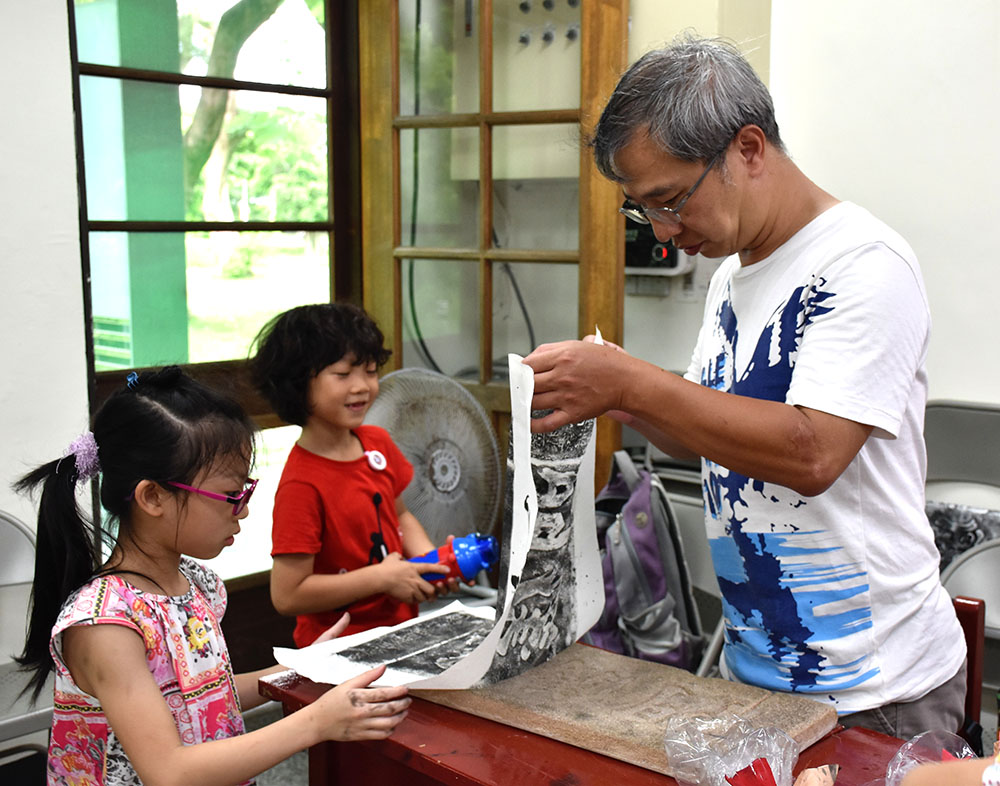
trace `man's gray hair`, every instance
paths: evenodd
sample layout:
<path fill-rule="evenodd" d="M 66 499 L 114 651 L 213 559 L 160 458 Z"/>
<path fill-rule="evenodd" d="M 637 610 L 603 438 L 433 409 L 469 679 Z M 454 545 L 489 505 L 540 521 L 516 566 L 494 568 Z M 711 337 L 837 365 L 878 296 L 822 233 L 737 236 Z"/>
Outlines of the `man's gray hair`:
<path fill-rule="evenodd" d="M 720 39 L 702 39 L 683 34 L 667 47 L 649 52 L 636 61 L 622 76 L 604 109 L 590 141 L 598 168 L 605 177 L 620 183 L 623 179 L 615 164 L 615 157 L 632 139 L 637 132 L 646 132 L 666 152 L 684 161 L 709 160 L 726 148 L 741 127 L 752 124 L 760 127 L 771 144 L 784 152 L 769 91 L 735 45 Z"/>

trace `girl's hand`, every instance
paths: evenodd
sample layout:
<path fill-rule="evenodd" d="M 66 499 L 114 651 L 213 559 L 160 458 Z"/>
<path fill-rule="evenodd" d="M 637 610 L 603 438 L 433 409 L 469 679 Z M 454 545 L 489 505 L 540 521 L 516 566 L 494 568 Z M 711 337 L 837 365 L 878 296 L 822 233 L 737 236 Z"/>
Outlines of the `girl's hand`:
<path fill-rule="evenodd" d="M 382 573 L 385 594 L 401 602 L 411 604 L 424 602 L 437 596 L 435 587 L 421 577 L 421 573 L 433 572 L 445 574 L 449 571 L 445 565 L 427 563 L 413 563 L 406 560 L 397 552 L 392 552 L 378 566 Z"/>
<path fill-rule="evenodd" d="M 317 637 L 312 643 L 315 644 L 331 640 L 340 636 L 349 624 L 350 620 L 349 612 L 345 612 L 337 622 Z"/>
<path fill-rule="evenodd" d="M 460 585 L 459 580 L 453 577 L 449 577 L 444 582 L 434 582 L 432 586 L 434 586 L 436 593 L 438 597 L 443 597 L 451 593 L 459 591 Z"/>
<path fill-rule="evenodd" d="M 411 702 L 406 686 L 373 688 L 366 687 L 384 673 L 386 666 L 382 665 L 345 682 L 326 693 L 310 706 L 310 711 L 316 715 L 321 739 L 339 741 L 374 740 L 387 738 L 406 715 L 406 711 Z"/>
<path fill-rule="evenodd" d="M 433 583 L 438 597 L 442 597 L 459 590 L 460 584 L 459 580 L 455 577 L 449 576 L 445 581 Z M 455 538 L 454 534 L 447 535 L 446 545 L 451 543 Z"/>

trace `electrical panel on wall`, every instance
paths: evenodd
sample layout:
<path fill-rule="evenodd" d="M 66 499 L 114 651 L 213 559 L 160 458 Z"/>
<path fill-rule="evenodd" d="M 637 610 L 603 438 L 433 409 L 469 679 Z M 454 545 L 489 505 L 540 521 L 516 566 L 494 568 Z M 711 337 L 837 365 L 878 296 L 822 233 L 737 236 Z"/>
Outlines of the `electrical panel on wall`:
<path fill-rule="evenodd" d="M 579 108 L 581 63 L 580 42 L 580 0 L 493 0 L 493 110 L 499 112 Z M 494 128 L 492 168 L 494 180 L 554 178 L 577 178 L 579 174 L 579 132 L 576 124 L 498 126 Z M 479 63 L 478 36 L 476 29 L 478 4 L 467 0 L 455 0 L 454 20 L 456 48 L 454 53 L 455 105 L 468 105 L 468 97 L 478 95 Z M 479 148 L 473 136 L 457 134 L 453 141 L 452 178 L 475 180 L 479 175 Z"/>
<path fill-rule="evenodd" d="M 660 242 L 655 236 L 651 226 L 626 220 L 625 233 L 625 260 L 626 294 L 665 297 L 671 293 L 671 279 L 679 281 L 682 290 L 693 288 L 697 257 L 679 253 L 674 244 Z"/>

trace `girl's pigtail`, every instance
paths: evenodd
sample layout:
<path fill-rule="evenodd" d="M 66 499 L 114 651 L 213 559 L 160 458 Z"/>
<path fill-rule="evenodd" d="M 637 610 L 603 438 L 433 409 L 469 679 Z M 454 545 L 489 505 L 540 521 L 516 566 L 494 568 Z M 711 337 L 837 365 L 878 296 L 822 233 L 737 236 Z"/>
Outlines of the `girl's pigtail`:
<path fill-rule="evenodd" d="M 16 659 L 26 670 L 34 672 L 28 685 L 36 699 L 54 665 L 49 650 L 52 627 L 68 597 L 97 574 L 103 563 L 100 538 L 114 548 L 134 540 L 130 510 L 135 489 L 143 479 L 191 484 L 199 471 L 213 466 L 217 460 L 238 457 L 252 466 L 255 426 L 236 402 L 197 383 L 174 366 L 155 372 L 131 372 L 124 387 L 111 395 L 94 416 L 92 430 L 73 441 L 63 458 L 49 463 L 24 476 L 14 487 L 22 493 L 41 489 L 36 545 L 36 564 L 28 631 L 23 653 Z M 93 523 L 78 509 L 76 493 L 78 484 L 101 473 L 100 499 L 115 537 L 105 530 L 98 509 Z"/>
<path fill-rule="evenodd" d="M 79 470 L 73 453 L 45 464 L 21 478 L 15 485 L 17 492 L 28 493 L 41 486 L 31 607 L 24 650 L 15 660 L 28 671 L 33 672 L 26 690 L 31 689 L 32 701 L 37 699 L 54 664 L 49 649 L 52 628 L 66 598 L 92 576 L 99 563 L 99 550 L 96 545 L 92 526 L 79 509 L 76 498 L 77 481 L 87 474 Z"/>

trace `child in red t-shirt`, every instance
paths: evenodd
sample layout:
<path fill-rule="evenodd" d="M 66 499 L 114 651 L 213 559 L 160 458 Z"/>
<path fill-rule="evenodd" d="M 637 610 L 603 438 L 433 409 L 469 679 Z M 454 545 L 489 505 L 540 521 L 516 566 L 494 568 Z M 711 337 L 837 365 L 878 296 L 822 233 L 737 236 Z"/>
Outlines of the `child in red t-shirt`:
<path fill-rule="evenodd" d="M 383 428 L 361 424 L 379 389 L 378 368 L 389 358 L 380 329 L 364 311 L 350 304 L 318 304 L 294 308 L 271 320 L 255 339 L 256 353 L 249 362 L 253 382 L 285 421 L 302 426 L 302 434 L 286 460 L 273 507 L 271 599 L 279 613 L 298 616 L 293 638 L 299 647 L 309 645 L 347 610 L 352 617 L 346 633 L 400 623 L 417 615 L 417 604 L 455 588 L 455 580 L 435 586 L 420 577 L 425 572 L 447 573 L 447 566 L 410 563 L 406 560 L 436 548 L 417 519 L 399 498 L 413 476 L 413 468 Z"/>

